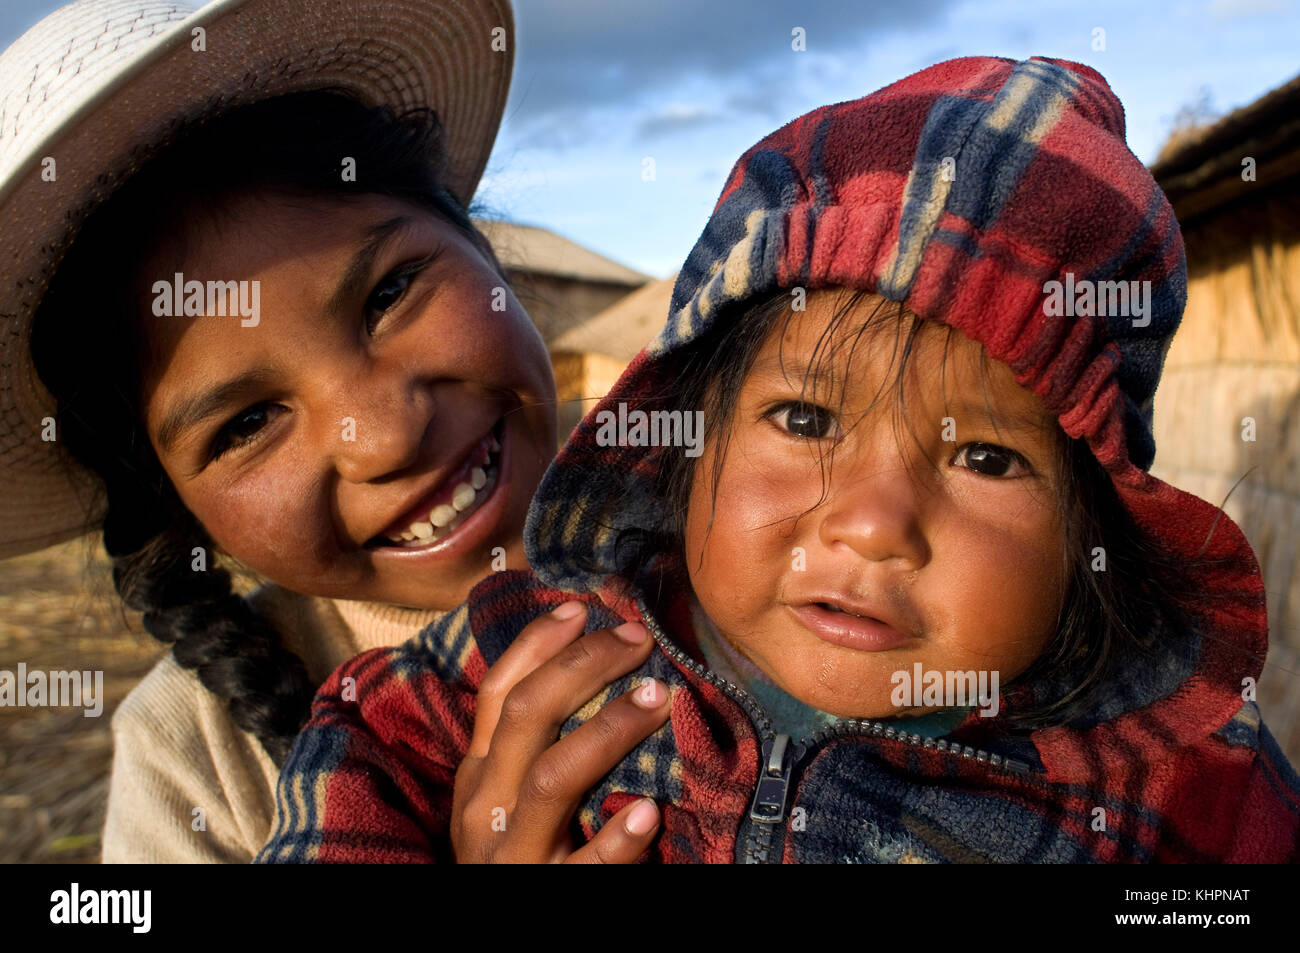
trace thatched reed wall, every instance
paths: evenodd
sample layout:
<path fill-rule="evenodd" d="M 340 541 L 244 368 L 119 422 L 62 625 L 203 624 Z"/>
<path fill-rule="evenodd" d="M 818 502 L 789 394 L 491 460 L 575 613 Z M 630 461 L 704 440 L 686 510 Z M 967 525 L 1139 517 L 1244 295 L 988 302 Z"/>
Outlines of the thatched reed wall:
<path fill-rule="evenodd" d="M 1300 193 L 1282 194 L 1271 190 L 1255 199 L 1237 202 L 1189 224 L 1184 231 L 1189 268 L 1188 302 L 1183 323 L 1170 348 L 1155 405 L 1157 456 L 1153 472 L 1183 488 L 1223 506 L 1246 533 L 1259 557 L 1267 588 L 1274 641 L 1300 651 L 1300 215 Z"/>
<path fill-rule="evenodd" d="M 1242 181 L 1238 171 L 1242 149 L 1227 166 L 1233 172 L 1215 188 L 1170 195 L 1183 221 L 1189 276 L 1188 301 L 1183 323 L 1171 345 L 1155 402 L 1156 476 L 1220 505 L 1244 530 L 1259 560 L 1266 588 L 1270 623 L 1270 650 L 1257 696 L 1267 722 L 1292 760 L 1300 759 L 1300 178 L 1276 174 L 1280 162 L 1272 162 L 1272 175 L 1254 182 Z M 1208 192 L 1217 192 L 1222 204 L 1206 202 Z M 1230 182 L 1231 198 L 1222 192 Z"/>

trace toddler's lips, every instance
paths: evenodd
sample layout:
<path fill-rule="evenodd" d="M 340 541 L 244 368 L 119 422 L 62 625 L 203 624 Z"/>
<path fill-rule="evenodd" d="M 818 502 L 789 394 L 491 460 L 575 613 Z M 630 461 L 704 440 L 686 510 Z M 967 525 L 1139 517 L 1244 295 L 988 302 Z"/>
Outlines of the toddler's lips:
<path fill-rule="evenodd" d="M 901 648 L 912 641 L 912 637 L 877 618 L 854 613 L 833 602 L 811 602 L 788 606 L 790 610 L 802 625 L 823 641 L 860 651 L 877 652 Z"/>

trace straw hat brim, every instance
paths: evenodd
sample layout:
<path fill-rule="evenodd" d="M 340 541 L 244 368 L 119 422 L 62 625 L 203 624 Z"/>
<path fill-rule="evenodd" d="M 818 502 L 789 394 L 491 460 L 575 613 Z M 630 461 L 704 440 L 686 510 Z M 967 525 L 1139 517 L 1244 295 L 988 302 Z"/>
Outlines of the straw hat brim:
<path fill-rule="evenodd" d="M 485 167 L 505 106 L 513 63 L 513 17 L 507 0 L 218 0 L 192 12 L 174 3 L 127 0 L 83 0 L 46 17 L 0 56 L 0 260 L 5 262 L 0 303 L 0 558 L 36 550 L 93 529 L 102 518 L 97 480 L 69 456 L 48 424 L 56 406 L 32 366 L 29 345 L 33 316 L 54 271 L 85 217 L 134 171 L 143 158 L 185 119 L 286 92 L 328 86 L 348 90 L 367 102 L 400 108 L 432 106 L 443 124 L 448 187 L 467 204 Z"/>

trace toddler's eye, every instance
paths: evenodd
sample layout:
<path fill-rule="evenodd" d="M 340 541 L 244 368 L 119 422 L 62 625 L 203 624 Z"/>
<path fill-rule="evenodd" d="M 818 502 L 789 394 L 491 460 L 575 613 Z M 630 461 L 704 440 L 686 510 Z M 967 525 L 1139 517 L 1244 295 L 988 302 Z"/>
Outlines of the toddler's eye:
<path fill-rule="evenodd" d="M 409 287 L 414 276 L 408 272 L 393 272 L 381 279 L 365 303 L 367 331 L 372 332 L 379 319 L 400 301 Z"/>
<path fill-rule="evenodd" d="M 779 426 L 796 436 L 812 439 L 824 439 L 831 436 L 837 428 L 834 414 L 825 408 L 815 405 L 799 402 L 791 402 L 778 407 L 771 413 Z"/>
<path fill-rule="evenodd" d="M 957 465 L 964 466 L 980 474 L 995 477 L 1006 476 L 1012 468 L 1017 467 L 1027 471 L 1028 467 L 1023 457 L 1014 451 L 997 445 L 977 442 L 965 445 L 958 450 L 952 462 Z"/>

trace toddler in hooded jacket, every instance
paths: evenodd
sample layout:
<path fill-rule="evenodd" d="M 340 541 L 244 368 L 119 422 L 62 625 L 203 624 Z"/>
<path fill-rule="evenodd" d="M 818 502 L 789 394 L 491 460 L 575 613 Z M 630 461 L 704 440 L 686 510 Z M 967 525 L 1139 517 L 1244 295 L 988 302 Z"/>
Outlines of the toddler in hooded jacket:
<path fill-rule="evenodd" d="M 465 605 L 403 647 L 360 655 L 326 683 L 280 779 L 277 826 L 260 859 L 267 862 L 448 860 L 452 783 L 469 741 L 479 680 L 527 623 L 576 596 L 587 604 L 587 631 L 637 619 L 656 639 L 649 660 L 572 716 L 562 734 L 590 719 L 605 701 L 652 677 L 671 691 L 671 717 L 586 794 L 575 821 L 587 838 L 630 802 L 650 796 L 663 814 L 650 859 L 668 862 L 1008 862 L 1295 861 L 1300 853 L 1300 783 L 1243 690 L 1260 674 L 1268 641 L 1259 565 L 1240 530 L 1219 508 L 1152 477 L 1151 399 L 1187 294 L 1182 238 L 1168 201 L 1124 142 L 1123 109 L 1101 76 L 1085 65 L 1050 59 L 963 58 L 938 64 L 859 100 L 819 108 L 770 134 L 742 156 L 676 282 L 667 325 L 569 439 L 534 499 L 525 534 L 532 573 L 502 572 L 478 585 Z"/>

